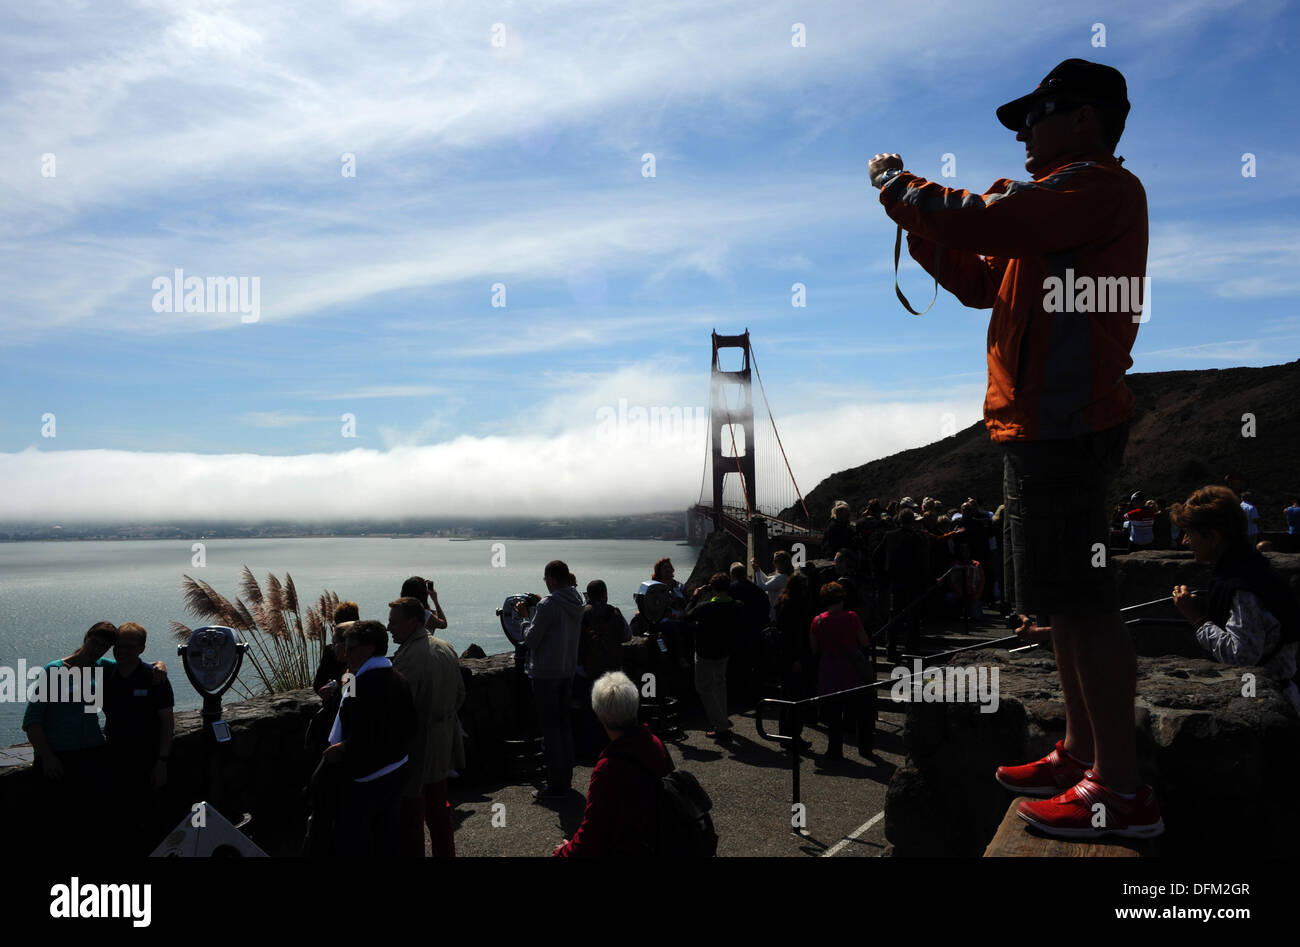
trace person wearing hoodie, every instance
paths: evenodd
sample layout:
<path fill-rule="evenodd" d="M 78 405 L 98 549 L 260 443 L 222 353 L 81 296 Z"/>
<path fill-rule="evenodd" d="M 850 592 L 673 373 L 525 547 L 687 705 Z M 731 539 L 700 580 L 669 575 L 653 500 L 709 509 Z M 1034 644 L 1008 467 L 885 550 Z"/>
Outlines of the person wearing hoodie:
<path fill-rule="evenodd" d="M 543 577 L 549 594 L 531 609 L 521 601 L 515 608 L 520 618 L 524 644 L 528 650 L 524 672 L 531 682 L 539 725 L 543 737 L 547 774 L 546 786 L 533 794 L 538 799 L 556 799 L 567 795 L 571 788 L 575 754 L 570 712 L 574 677 L 581 637 L 581 622 L 584 606 L 580 595 L 570 583 L 570 570 L 563 561 L 553 560 L 545 565 Z"/>

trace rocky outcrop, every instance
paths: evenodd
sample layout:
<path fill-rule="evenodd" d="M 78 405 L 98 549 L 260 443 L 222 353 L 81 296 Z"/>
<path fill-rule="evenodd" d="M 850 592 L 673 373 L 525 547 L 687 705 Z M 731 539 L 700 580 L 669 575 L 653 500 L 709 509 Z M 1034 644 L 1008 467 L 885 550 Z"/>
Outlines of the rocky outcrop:
<path fill-rule="evenodd" d="M 716 530 L 707 536 L 695 565 L 689 577 L 683 584 L 693 588 L 706 583 L 713 574 L 719 572 L 727 572 L 733 562 L 745 560 L 745 547 L 723 530 Z"/>
<path fill-rule="evenodd" d="M 1292 789 L 1300 772 L 1300 721 L 1272 682 L 1255 669 L 1224 666 L 1210 660 L 1165 656 L 1138 658 L 1137 735 L 1142 778 L 1156 788 L 1167 830 L 1158 847 L 1162 855 L 1230 856 L 1294 855 L 1300 845 L 1300 814 L 1293 802 Z M 979 856 L 993 835 L 1012 797 L 991 778 L 997 765 L 1037 759 L 1064 735 L 1064 710 L 1052 651 L 1040 649 L 1016 654 L 986 650 L 963 655 L 954 664 L 999 667 L 999 706 L 995 713 L 983 714 L 975 703 L 916 703 L 908 705 L 904 737 L 908 760 L 893 776 L 886 798 L 885 832 L 897 856 Z M 1254 674 L 1254 692 L 1243 684 L 1243 674 Z"/>

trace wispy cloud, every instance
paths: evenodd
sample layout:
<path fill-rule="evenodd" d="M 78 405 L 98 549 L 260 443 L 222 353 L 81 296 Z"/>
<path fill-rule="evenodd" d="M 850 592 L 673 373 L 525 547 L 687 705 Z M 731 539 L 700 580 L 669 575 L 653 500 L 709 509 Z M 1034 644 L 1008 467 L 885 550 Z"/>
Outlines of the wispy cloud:
<path fill-rule="evenodd" d="M 275 428 L 293 427 L 297 425 L 318 423 L 324 419 L 318 416 L 300 415 L 284 411 L 259 411 L 246 414 L 241 419 L 246 423 L 256 427 Z"/>
<path fill-rule="evenodd" d="M 301 393 L 297 396 L 313 400 L 336 400 L 347 401 L 373 399 L 402 399 L 431 397 L 447 393 L 448 389 L 430 385 L 409 385 L 381 385 L 353 388 L 343 391 L 322 391 Z"/>
<path fill-rule="evenodd" d="M 1195 221 L 1163 223 L 1153 228 L 1147 274 L 1153 280 L 1153 295 L 1158 301 L 1161 286 L 1192 285 L 1205 286 L 1216 296 L 1224 299 L 1293 296 L 1300 292 L 1300 226 L 1294 224 L 1246 223 L 1216 224 L 1212 233 L 1206 233 L 1202 223 Z"/>
<path fill-rule="evenodd" d="M 1163 358 L 1213 362 L 1227 361 L 1236 364 L 1251 362 L 1273 363 L 1277 358 L 1278 348 L 1267 339 L 1246 339 L 1242 340 L 1228 340 L 1134 353 L 1145 358 Z"/>

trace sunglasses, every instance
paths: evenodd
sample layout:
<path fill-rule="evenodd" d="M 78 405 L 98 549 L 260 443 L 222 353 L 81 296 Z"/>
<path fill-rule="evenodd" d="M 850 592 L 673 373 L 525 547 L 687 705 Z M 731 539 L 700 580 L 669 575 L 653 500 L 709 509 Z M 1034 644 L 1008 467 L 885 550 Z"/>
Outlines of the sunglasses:
<path fill-rule="evenodd" d="M 1024 128 L 1028 130 L 1044 119 L 1052 116 L 1073 111 L 1085 105 L 1094 105 L 1090 101 L 1063 99 L 1047 99 L 1032 107 L 1026 114 Z"/>

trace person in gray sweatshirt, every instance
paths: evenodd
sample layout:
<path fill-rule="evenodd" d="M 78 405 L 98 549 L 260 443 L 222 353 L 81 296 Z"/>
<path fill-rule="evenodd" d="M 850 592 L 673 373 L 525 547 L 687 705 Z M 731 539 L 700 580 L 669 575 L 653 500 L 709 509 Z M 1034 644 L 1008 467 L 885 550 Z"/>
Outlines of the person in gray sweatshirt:
<path fill-rule="evenodd" d="M 538 799 L 558 799 L 570 793 L 575 755 L 570 709 L 574 676 L 580 642 L 581 621 L 584 605 L 579 592 L 572 585 L 568 566 L 560 560 L 553 560 L 544 567 L 544 579 L 549 594 L 531 609 L 522 603 L 515 607 L 521 621 L 524 643 L 528 650 L 525 673 L 531 681 L 538 720 L 543 738 L 547 772 L 547 785 L 533 794 Z"/>

